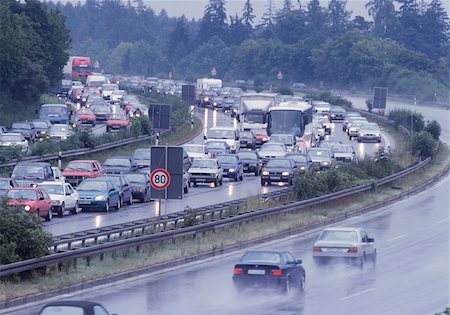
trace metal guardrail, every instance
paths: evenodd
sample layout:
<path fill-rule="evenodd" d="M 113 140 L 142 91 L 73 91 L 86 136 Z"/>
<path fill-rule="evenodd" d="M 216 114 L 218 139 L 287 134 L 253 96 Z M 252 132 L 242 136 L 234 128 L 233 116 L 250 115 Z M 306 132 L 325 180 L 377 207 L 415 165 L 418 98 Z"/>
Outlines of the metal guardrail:
<path fill-rule="evenodd" d="M 182 211 L 159 218 L 153 218 L 129 223 L 118 226 L 105 227 L 100 229 L 60 236 L 55 240 L 56 252 L 43 257 L 0 266 L 0 277 L 6 276 L 43 267 L 60 264 L 82 258 L 86 258 L 88 265 L 92 256 L 100 255 L 126 248 L 135 247 L 137 251 L 141 245 L 170 240 L 213 230 L 233 224 L 240 223 L 275 214 L 292 211 L 302 207 L 313 206 L 321 203 L 367 191 L 376 186 L 384 185 L 409 174 L 423 167 L 429 163 L 431 157 L 399 172 L 386 177 L 371 184 L 366 184 L 348 188 L 344 190 L 305 200 L 290 202 L 270 208 L 256 209 L 240 209 L 246 211 L 241 213 L 238 208 L 246 205 L 242 199 L 230 203 L 195 209 L 190 212 Z M 189 215 L 193 215 L 200 223 L 196 225 L 187 227 L 180 227 L 178 223 L 185 220 Z M 276 192 L 266 195 L 266 198 L 281 198 L 289 194 L 289 190 L 282 190 L 276 197 Z M 72 246 L 77 243 L 82 245 L 78 247 Z M 234 207 L 237 211 L 233 212 Z"/>

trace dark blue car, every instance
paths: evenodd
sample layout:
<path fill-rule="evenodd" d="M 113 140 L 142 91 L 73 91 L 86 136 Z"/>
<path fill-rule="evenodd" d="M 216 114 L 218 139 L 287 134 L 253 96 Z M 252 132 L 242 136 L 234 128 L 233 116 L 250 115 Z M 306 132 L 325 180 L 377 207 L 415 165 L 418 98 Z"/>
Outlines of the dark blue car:
<path fill-rule="evenodd" d="M 239 157 L 240 156 L 238 156 L 234 154 L 220 154 L 216 156 L 217 161 L 219 162 L 223 170 L 223 176 L 225 177 L 232 178 L 236 181 L 239 180 L 243 180 L 243 175 L 244 171 L 243 168 L 243 164 Z"/>
<path fill-rule="evenodd" d="M 86 179 L 81 182 L 77 187 L 77 191 L 79 195 L 79 205 L 83 210 L 94 209 L 103 209 L 107 213 L 111 207 L 115 207 L 119 210 L 121 206 L 120 199 L 120 192 L 115 187 L 111 180 L 101 179 L 95 179 Z"/>

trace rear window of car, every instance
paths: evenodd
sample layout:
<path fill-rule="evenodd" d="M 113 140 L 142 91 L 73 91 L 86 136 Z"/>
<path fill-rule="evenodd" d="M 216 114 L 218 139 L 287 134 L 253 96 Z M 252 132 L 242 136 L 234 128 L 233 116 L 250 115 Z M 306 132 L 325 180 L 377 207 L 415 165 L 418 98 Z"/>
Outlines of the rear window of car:
<path fill-rule="evenodd" d="M 281 263 L 281 254 L 274 252 L 262 252 L 257 251 L 253 252 L 248 252 L 241 258 L 241 262 L 246 263 L 253 263 L 258 262 L 258 263 L 262 262 L 271 263 L 277 263 L 275 264 Z"/>
<path fill-rule="evenodd" d="M 81 307 L 69 306 L 48 306 L 50 307 L 46 307 L 41 311 L 40 315 L 84 315 L 84 311 Z"/>
<path fill-rule="evenodd" d="M 356 231 L 352 231 L 334 230 L 326 230 L 324 231 L 323 231 L 319 238 L 319 240 L 328 241 L 351 241 L 356 242 L 358 239 Z"/>

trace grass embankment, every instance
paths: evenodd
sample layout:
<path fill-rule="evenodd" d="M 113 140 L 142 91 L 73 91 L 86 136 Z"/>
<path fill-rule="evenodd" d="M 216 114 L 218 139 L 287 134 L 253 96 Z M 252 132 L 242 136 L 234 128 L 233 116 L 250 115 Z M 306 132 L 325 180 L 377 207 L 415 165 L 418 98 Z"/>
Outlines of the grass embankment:
<path fill-rule="evenodd" d="M 326 203 L 313 207 L 295 209 L 291 212 L 254 220 L 248 224 L 239 224 L 199 235 L 195 239 L 189 236 L 174 241 L 142 246 L 137 254 L 134 249 L 125 250 L 116 252 L 114 256 L 110 254 L 105 255 L 103 261 L 99 263 L 99 257 L 92 259 L 90 267 L 86 266 L 83 261 L 79 260 L 77 268 L 63 268 L 63 272 L 59 272 L 54 268 L 44 277 L 37 277 L 19 282 L 0 282 L 0 301 L 6 301 L 16 298 L 70 286 L 92 280 L 173 260 L 220 249 L 230 245 L 241 244 L 249 241 L 266 237 L 315 223 L 323 222 L 385 201 L 410 191 L 427 183 L 432 179 L 442 174 L 450 165 L 450 151 L 448 146 L 442 144 L 434 159 L 422 169 L 401 179 L 389 184 L 361 194 Z M 259 206 L 256 202 L 252 207 Z"/>

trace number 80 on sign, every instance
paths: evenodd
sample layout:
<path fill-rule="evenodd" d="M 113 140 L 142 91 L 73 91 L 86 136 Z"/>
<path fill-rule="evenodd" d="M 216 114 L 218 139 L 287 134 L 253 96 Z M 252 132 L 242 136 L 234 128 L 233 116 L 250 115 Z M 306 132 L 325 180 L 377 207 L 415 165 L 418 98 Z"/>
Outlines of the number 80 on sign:
<path fill-rule="evenodd" d="M 150 178 L 150 182 L 153 188 L 154 188 L 158 190 L 162 190 L 168 187 L 170 183 L 170 174 L 164 169 L 155 169 L 151 174 Z"/>

